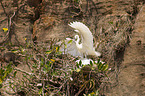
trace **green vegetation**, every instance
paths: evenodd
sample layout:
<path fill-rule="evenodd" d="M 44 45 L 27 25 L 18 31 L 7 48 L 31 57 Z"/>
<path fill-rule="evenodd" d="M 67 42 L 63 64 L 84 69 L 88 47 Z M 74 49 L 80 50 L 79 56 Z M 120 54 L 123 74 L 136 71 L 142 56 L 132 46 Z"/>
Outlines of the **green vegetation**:
<path fill-rule="evenodd" d="M 0 70 L 0 80 L 1 88 L 4 88 L 8 86 L 14 91 L 12 93 L 8 92 L 6 93 L 13 94 L 18 94 L 22 93 L 26 95 L 33 95 L 37 96 L 41 95 L 45 96 L 52 95 L 67 95 L 65 96 L 74 95 L 95 96 L 97 95 L 95 94 L 99 94 L 99 87 L 103 81 L 102 80 L 103 78 L 107 76 L 108 68 L 108 64 L 101 63 L 99 59 L 97 62 L 90 62 L 90 64 L 83 66 L 80 60 L 79 64 L 75 62 L 78 58 L 73 57 L 69 55 L 63 54 L 62 55 L 60 51 L 59 53 L 59 46 L 55 46 L 55 44 L 54 43 L 51 49 L 45 48 L 45 46 L 44 45 L 40 46 L 35 46 L 27 42 L 27 45 L 24 47 L 20 46 L 16 48 L 18 49 L 12 48 L 9 50 L 19 56 L 19 63 L 16 67 L 11 61 L 7 66 L 2 67 Z M 9 79 L 8 78 L 10 79 L 9 84 L 4 84 L 5 80 Z M 19 66 L 23 66 L 23 68 L 19 68 Z M 3 65 L 3 63 L 0 64 Z"/>

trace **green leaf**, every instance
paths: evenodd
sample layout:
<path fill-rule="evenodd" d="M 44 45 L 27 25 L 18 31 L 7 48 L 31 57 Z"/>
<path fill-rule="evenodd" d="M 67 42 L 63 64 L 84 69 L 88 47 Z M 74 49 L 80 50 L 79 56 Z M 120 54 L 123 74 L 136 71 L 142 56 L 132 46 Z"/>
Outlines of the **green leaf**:
<path fill-rule="evenodd" d="M 39 95 L 42 94 L 42 88 L 41 88 L 38 93 Z"/>
<path fill-rule="evenodd" d="M 90 65 L 93 66 L 92 60 L 91 62 L 90 60 Z"/>
<path fill-rule="evenodd" d="M 23 77 L 27 77 L 27 76 L 23 74 Z"/>
<path fill-rule="evenodd" d="M 18 50 L 11 50 L 11 52 L 16 53 L 18 53 Z"/>
<path fill-rule="evenodd" d="M 68 47 L 66 46 L 68 45 L 64 44 L 65 49 Z"/>
<path fill-rule="evenodd" d="M 61 95 L 60 91 L 59 90 L 58 95 Z"/>
<path fill-rule="evenodd" d="M 3 78 L 2 76 L 2 80 L 9 74 L 6 72 L 5 71 Z"/>
<path fill-rule="evenodd" d="M 79 64 L 80 67 L 82 65 L 82 61 L 80 59 Z"/>
<path fill-rule="evenodd" d="M 1 89 L 3 87 L 1 83 L 0 86 Z M 1 94 L 0 93 L 0 95 L 1 95 Z"/>
<path fill-rule="evenodd" d="M 113 21 L 110 21 L 107 23 L 112 24 L 113 24 Z"/>
<path fill-rule="evenodd" d="M 98 59 L 97 64 L 101 63 L 100 62 L 100 59 Z"/>
<path fill-rule="evenodd" d="M 49 88 L 49 84 L 45 87 Z"/>
<path fill-rule="evenodd" d="M 45 64 L 45 66 L 44 64 L 45 68 L 48 68 L 48 65 Z"/>
<path fill-rule="evenodd" d="M 79 68 L 79 63 L 76 64 L 77 68 Z"/>
<path fill-rule="evenodd" d="M 70 40 L 69 39 L 68 44 L 73 42 L 71 41 L 73 40 Z"/>
<path fill-rule="evenodd" d="M 41 66 L 43 66 L 44 62 L 43 58 L 41 58 L 41 64 L 40 62 Z"/>
<path fill-rule="evenodd" d="M 53 51 L 45 51 L 46 54 L 49 54 Z"/>
<path fill-rule="evenodd" d="M 101 69 L 103 65 L 104 64 L 100 63 L 98 65 L 98 69 L 101 70 Z"/>
<path fill-rule="evenodd" d="M 35 64 L 33 64 L 32 67 L 37 68 L 37 65 Z"/>
<path fill-rule="evenodd" d="M 43 71 L 46 72 L 47 72 L 46 68 L 43 68 Z"/>
<path fill-rule="evenodd" d="M 4 75 L 4 71 L 1 67 L 0 71 L 0 75 Z"/>
<path fill-rule="evenodd" d="M 17 71 L 14 72 L 14 78 L 16 75 Z"/>
<path fill-rule="evenodd" d="M 106 71 L 108 68 L 108 64 L 107 64 L 103 66 L 102 71 Z"/>
<path fill-rule="evenodd" d="M 104 64 L 101 63 L 102 65 L 100 69 L 102 72 L 103 70 Z"/>

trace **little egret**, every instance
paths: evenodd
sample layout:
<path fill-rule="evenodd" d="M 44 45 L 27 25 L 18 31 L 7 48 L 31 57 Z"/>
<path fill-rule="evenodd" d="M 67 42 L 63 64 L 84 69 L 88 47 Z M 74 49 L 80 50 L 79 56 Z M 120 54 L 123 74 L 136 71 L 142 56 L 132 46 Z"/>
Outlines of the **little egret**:
<path fill-rule="evenodd" d="M 76 40 L 70 38 L 66 38 L 65 42 L 66 47 L 67 48 L 64 48 L 65 46 L 61 47 L 60 46 L 60 51 L 64 52 L 63 51 L 65 52 L 63 53 L 68 53 L 74 56 L 78 56 L 85 57 L 83 56 L 87 57 L 85 56 L 90 55 L 100 56 L 102 54 L 98 52 L 97 52 L 93 46 L 93 36 L 91 32 L 87 26 L 80 22 L 76 22 L 78 21 L 74 22 L 73 22 L 68 25 L 73 28 L 74 29 L 75 29 L 74 31 L 78 33 L 81 37 L 81 44 L 79 43 L 80 41 L 80 39 L 78 35 L 75 35 L 75 38 Z M 72 42 L 70 43 L 69 41 L 71 40 Z"/>
<path fill-rule="evenodd" d="M 66 39 L 64 42 L 58 42 L 57 45 L 61 45 L 60 49 L 58 49 L 64 53 L 62 54 L 66 54 L 66 53 L 70 54 L 74 56 L 79 56 L 83 57 L 83 55 L 79 50 L 83 49 L 82 48 L 82 44 L 79 44 L 80 40 L 79 35 L 75 35 L 75 37 L 74 35 L 75 39 L 67 38 Z"/>
<path fill-rule="evenodd" d="M 80 40 L 79 35 L 75 35 L 75 39 L 76 45 L 79 49 L 82 49 L 82 44 L 79 44 Z"/>

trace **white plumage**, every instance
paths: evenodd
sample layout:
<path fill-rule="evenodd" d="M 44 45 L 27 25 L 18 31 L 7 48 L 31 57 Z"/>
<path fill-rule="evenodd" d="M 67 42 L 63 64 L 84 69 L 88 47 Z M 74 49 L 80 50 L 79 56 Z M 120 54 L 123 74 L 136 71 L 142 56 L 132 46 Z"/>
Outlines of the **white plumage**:
<path fill-rule="evenodd" d="M 76 22 L 78 21 L 74 22 L 73 22 L 68 25 L 73 28 L 81 37 L 81 44 L 79 44 L 80 40 L 79 36 L 77 35 L 75 35 L 75 38 L 76 40 L 70 38 L 66 38 L 65 42 L 66 46 L 66 48 L 63 47 L 65 46 L 60 47 L 60 51 L 65 52 L 63 53 L 68 53 L 74 56 L 79 56 L 83 57 L 87 55 L 93 55 L 98 56 L 102 55 L 98 52 L 94 50 L 96 49 L 93 47 L 93 36 L 91 32 L 87 26 L 80 22 Z M 73 41 L 71 43 L 67 43 L 71 40 Z"/>
<path fill-rule="evenodd" d="M 82 49 L 82 44 L 83 43 L 79 44 L 80 40 L 79 35 L 75 35 L 75 39 L 76 45 L 78 49 Z"/>
<path fill-rule="evenodd" d="M 79 42 L 80 40 L 78 35 L 75 35 L 75 39 L 67 38 L 66 39 L 64 42 L 59 41 L 61 42 L 57 42 L 57 45 L 61 45 L 60 49 L 58 49 L 64 53 L 62 54 L 67 54 L 67 53 L 72 55 L 75 56 L 79 56 L 83 57 L 83 55 L 79 50 L 83 49 L 82 48 L 82 44 L 79 44 Z"/>
<path fill-rule="evenodd" d="M 85 65 L 89 65 L 91 61 L 93 64 L 93 60 L 92 59 L 82 58 L 84 59 L 80 59 L 75 62 L 79 63 L 81 60 L 82 63 L 80 64 Z"/>

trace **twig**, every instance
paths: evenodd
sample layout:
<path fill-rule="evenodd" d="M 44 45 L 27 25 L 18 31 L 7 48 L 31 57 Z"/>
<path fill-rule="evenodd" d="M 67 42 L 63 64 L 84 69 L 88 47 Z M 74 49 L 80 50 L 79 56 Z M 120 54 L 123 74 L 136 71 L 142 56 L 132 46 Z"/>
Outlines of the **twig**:
<path fill-rule="evenodd" d="M 2 2 L 2 0 L 0 0 L 2 8 L 3 8 L 4 12 L 8 18 L 8 14 L 7 14 Z"/>
<path fill-rule="evenodd" d="M 89 81 L 87 81 L 83 84 L 83 86 L 80 88 L 81 90 L 80 89 L 78 93 L 77 92 L 75 96 L 78 96 L 86 88 L 86 86 Z M 81 88 L 82 88 L 82 89 Z"/>
<path fill-rule="evenodd" d="M 70 92 L 69 89 L 70 89 L 69 82 L 67 82 L 67 89 L 66 93 L 67 91 L 67 96 L 70 96 Z"/>
<path fill-rule="evenodd" d="M 66 80 L 59 88 L 59 90 L 55 93 L 57 93 L 61 90 L 64 85 L 64 83 L 65 85 L 68 80 Z"/>
<path fill-rule="evenodd" d="M 32 69 L 28 61 L 28 58 L 26 58 L 26 63 L 30 70 L 31 72 L 32 70 Z"/>
<path fill-rule="evenodd" d="M 43 96 L 45 96 L 44 91 L 45 87 L 45 83 L 43 79 L 42 84 L 43 84 L 42 95 Z"/>
<path fill-rule="evenodd" d="M 98 15 L 98 9 L 97 11 L 98 7 L 97 9 L 96 5 L 93 0 L 90 0 L 95 8 L 95 9 Z"/>
<path fill-rule="evenodd" d="M 12 95 L 16 95 L 16 93 L 11 93 L 6 90 L 4 91 L 11 96 Z"/>
<path fill-rule="evenodd" d="M 10 33 L 11 31 L 11 23 L 12 19 L 15 15 L 15 11 L 14 14 L 9 18 L 7 15 L 8 21 L 8 31 L 3 41 L 1 43 L 0 41 L 0 45 L 4 43 L 9 39 L 10 39 L 11 35 Z M 2 3 L 1 2 L 1 4 L 2 4 Z"/>
<path fill-rule="evenodd" d="M 32 73 L 26 72 L 26 71 L 16 67 L 15 66 L 14 70 L 17 70 L 26 74 L 31 75 L 35 75 Z"/>
<path fill-rule="evenodd" d="M 11 20 L 15 15 L 15 11 L 12 16 L 9 18 L 7 19 L 9 19 L 8 22 L 8 31 L 6 36 L 7 36 L 10 37 L 11 27 Z M 8 36 L 8 35 L 9 35 L 9 36 Z"/>

